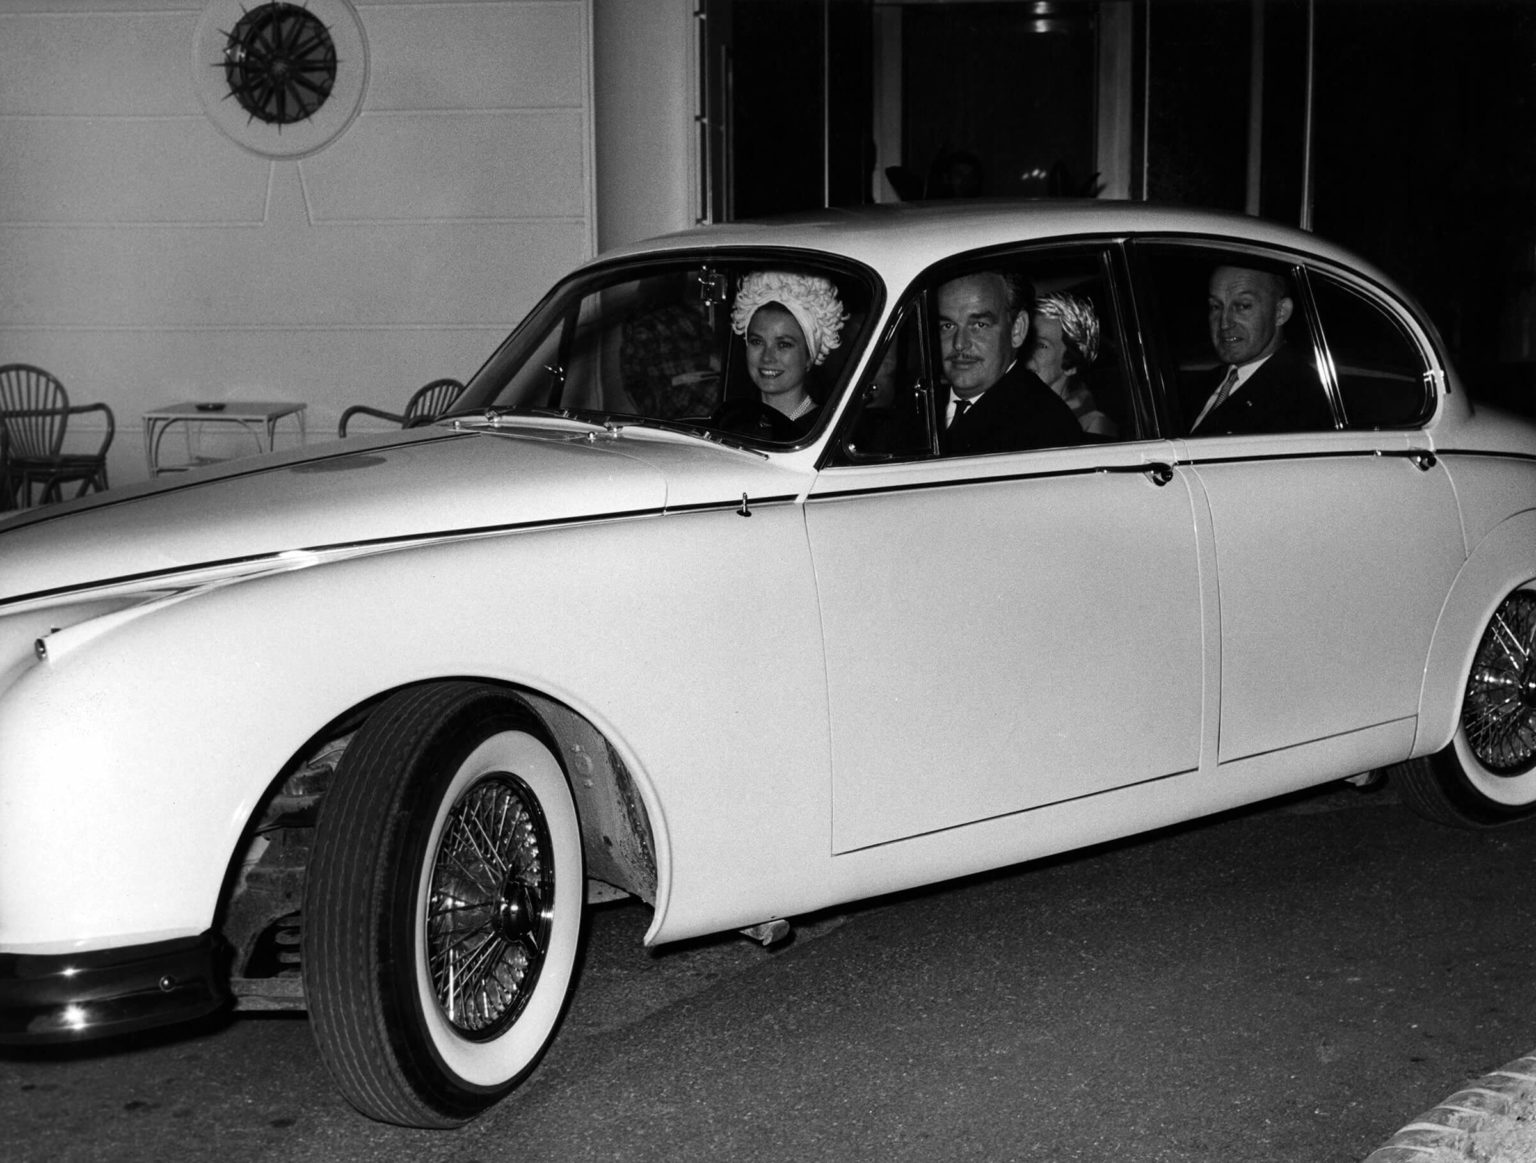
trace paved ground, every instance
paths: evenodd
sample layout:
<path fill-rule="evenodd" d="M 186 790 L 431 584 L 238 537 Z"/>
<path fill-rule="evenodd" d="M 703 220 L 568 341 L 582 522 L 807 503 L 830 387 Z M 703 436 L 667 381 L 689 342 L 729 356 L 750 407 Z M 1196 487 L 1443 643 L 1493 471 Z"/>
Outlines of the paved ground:
<path fill-rule="evenodd" d="M 1536 829 L 1466 834 L 1421 822 L 1385 796 L 1342 790 L 823 917 L 778 954 L 725 938 L 653 955 L 636 947 L 647 913 L 627 904 L 598 913 L 579 999 L 552 1053 L 524 1089 L 465 1130 L 441 1135 L 379 1126 L 356 1117 L 330 1090 L 302 1019 L 244 1019 L 188 1037 L 87 1054 L 0 1056 L 0 1158 L 8 1160 L 598 1160 L 959 1159 L 1174 1163 L 1357 1163 L 1407 1121 L 1475 1078 L 1536 1047 L 1536 897 L 1529 893 Z"/>

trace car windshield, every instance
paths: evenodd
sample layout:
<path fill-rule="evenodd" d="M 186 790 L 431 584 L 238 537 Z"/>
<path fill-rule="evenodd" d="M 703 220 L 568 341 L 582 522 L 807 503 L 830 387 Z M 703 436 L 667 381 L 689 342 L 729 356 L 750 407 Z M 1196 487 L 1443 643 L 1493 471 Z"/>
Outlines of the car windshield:
<path fill-rule="evenodd" d="M 720 255 L 695 254 L 598 270 L 574 277 L 547 298 L 476 375 L 452 411 L 456 417 L 559 414 L 585 420 L 683 428 L 741 443 L 792 446 L 811 441 L 824 425 L 865 340 L 877 303 L 875 278 L 850 264 L 811 258 L 734 252 Z"/>

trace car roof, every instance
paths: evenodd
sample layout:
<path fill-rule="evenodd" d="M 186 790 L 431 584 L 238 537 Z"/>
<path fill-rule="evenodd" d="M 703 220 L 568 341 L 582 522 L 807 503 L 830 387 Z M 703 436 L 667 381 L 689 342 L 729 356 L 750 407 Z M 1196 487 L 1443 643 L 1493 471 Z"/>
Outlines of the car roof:
<path fill-rule="evenodd" d="M 848 209 L 828 209 L 775 218 L 697 227 L 604 251 L 599 262 L 668 250 L 745 246 L 803 248 L 847 256 L 878 269 L 918 270 L 956 254 L 987 247 L 1070 236 L 1141 234 L 1198 236 L 1284 248 L 1339 263 L 1391 287 L 1395 281 L 1358 256 L 1310 233 L 1260 218 L 1231 213 L 1128 201 L 1076 200 L 980 200 L 887 204 Z"/>

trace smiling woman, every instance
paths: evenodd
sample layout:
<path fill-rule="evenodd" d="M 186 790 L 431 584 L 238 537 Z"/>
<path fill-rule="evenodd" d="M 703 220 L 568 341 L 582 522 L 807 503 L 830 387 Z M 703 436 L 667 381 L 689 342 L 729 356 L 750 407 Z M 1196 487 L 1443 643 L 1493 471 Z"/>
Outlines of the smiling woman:
<path fill-rule="evenodd" d="M 781 271 L 751 272 L 743 278 L 731 314 L 732 332 L 745 338 L 747 371 L 760 399 L 723 402 L 711 417 L 714 425 L 736 432 L 789 440 L 805 434 L 814 425 L 821 400 L 812 393 L 811 373 L 841 341 L 840 333 L 847 316 L 833 283 L 825 277 Z"/>

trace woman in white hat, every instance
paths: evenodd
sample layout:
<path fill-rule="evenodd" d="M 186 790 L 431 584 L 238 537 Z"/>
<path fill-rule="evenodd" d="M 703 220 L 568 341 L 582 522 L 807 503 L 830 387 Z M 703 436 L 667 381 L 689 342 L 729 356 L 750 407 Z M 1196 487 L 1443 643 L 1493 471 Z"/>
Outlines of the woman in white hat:
<path fill-rule="evenodd" d="M 810 374 L 840 342 L 840 333 L 847 316 L 834 285 L 822 276 L 770 270 L 752 272 L 744 276 L 732 307 L 732 331 L 744 338 L 748 373 L 759 395 L 758 401 L 728 401 L 716 410 L 715 425 L 772 439 L 796 439 L 811 430 L 820 406 L 808 389 Z"/>

